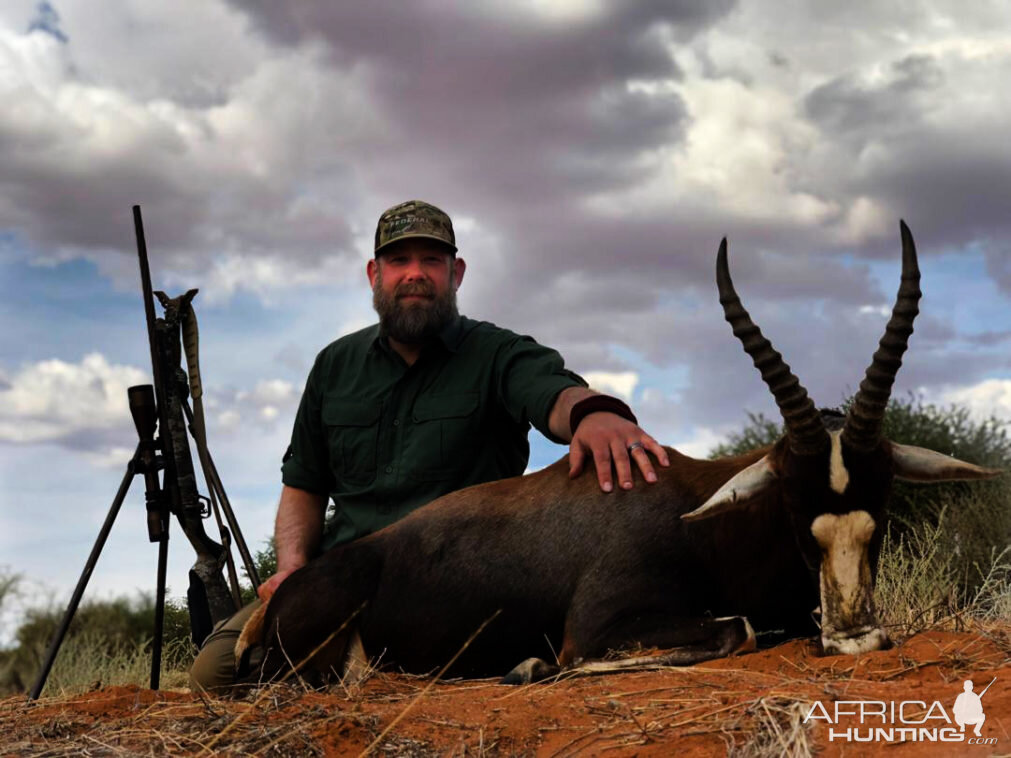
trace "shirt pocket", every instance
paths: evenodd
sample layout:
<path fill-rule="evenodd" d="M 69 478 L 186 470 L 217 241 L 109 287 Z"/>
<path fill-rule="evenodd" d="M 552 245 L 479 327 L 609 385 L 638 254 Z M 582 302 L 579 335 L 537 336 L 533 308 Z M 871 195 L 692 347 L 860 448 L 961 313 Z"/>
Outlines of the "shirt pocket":
<path fill-rule="evenodd" d="M 322 414 L 323 421 L 327 431 L 330 463 L 336 477 L 338 488 L 342 482 L 366 484 L 374 480 L 376 474 L 377 458 L 379 408 L 377 404 L 346 399 L 325 399 Z"/>
<path fill-rule="evenodd" d="M 481 443 L 478 411 L 480 393 L 476 391 L 426 395 L 418 398 L 415 402 L 411 418 L 414 425 L 414 446 L 415 451 L 412 478 L 418 481 L 434 481 L 458 477 L 460 472 L 472 466 L 478 447 Z"/>

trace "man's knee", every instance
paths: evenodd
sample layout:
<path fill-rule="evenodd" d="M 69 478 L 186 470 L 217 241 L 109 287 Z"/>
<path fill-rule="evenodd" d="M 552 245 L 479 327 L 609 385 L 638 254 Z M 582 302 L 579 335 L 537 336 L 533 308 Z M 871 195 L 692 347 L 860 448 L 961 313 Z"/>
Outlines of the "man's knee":
<path fill-rule="evenodd" d="M 255 600 L 234 615 L 216 625 L 202 646 L 189 672 L 191 690 L 208 692 L 216 694 L 225 694 L 237 685 L 234 651 L 236 640 L 249 617 L 261 604 L 259 600 Z"/>

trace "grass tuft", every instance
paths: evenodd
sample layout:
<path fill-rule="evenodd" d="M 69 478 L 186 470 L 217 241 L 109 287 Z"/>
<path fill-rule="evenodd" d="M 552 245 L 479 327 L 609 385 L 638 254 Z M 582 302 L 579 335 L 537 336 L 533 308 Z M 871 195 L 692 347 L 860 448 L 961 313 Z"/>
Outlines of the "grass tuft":
<path fill-rule="evenodd" d="M 875 593 L 875 604 L 879 611 L 881 621 L 893 637 L 907 637 L 929 629 L 963 629 L 972 622 L 1011 622 L 1011 548 L 992 546 L 983 563 L 977 560 L 967 565 L 960 543 L 965 534 L 953 525 L 948 509 L 941 507 L 935 520 L 925 521 L 900 531 L 890 527 L 882 544 Z"/>
<path fill-rule="evenodd" d="M 145 686 L 150 682 L 151 647 L 149 642 L 127 643 L 110 652 L 108 642 L 100 632 L 89 630 L 67 638 L 60 651 L 42 694 L 46 697 L 66 697 L 106 687 L 139 684 Z M 188 664 L 191 659 L 188 642 L 175 640 L 164 643 L 162 657 L 161 687 L 169 689 L 188 686 Z"/>

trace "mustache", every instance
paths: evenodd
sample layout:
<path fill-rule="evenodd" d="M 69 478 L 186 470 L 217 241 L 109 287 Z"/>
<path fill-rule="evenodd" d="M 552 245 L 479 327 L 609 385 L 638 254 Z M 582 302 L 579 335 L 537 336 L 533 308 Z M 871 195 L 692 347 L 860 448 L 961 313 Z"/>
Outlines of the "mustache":
<path fill-rule="evenodd" d="M 394 290 L 394 296 L 398 298 L 406 296 L 421 296 L 431 298 L 435 296 L 434 286 L 427 282 L 420 281 L 401 284 Z"/>

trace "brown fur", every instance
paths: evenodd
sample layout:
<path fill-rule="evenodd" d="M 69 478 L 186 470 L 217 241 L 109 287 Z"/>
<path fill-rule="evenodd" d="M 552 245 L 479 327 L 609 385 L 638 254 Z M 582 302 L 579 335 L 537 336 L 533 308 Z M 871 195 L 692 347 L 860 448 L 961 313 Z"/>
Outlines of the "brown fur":
<path fill-rule="evenodd" d="M 329 613 L 320 608 L 320 597 L 346 591 L 363 580 L 354 572 L 358 553 L 381 556 L 378 585 L 348 598 L 323 626 L 341 624 L 353 603 L 376 603 L 381 609 L 365 608 L 362 628 L 366 649 L 376 654 L 375 644 L 407 646 L 404 635 L 417 636 L 418 630 L 376 634 L 377 629 L 399 621 L 384 610 L 388 604 L 411 606 L 419 618 L 426 616 L 412 598 L 419 592 L 433 593 L 432 604 L 449 612 L 454 608 L 453 589 L 435 590 L 431 587 L 468 583 L 461 575 L 475 573 L 474 605 L 484 604 L 488 595 L 502 595 L 487 605 L 487 616 L 469 608 L 457 622 L 442 618 L 431 622 L 473 630 L 501 605 L 524 605 L 517 594 L 530 592 L 545 611 L 535 622 L 537 639 L 547 633 L 563 663 L 605 652 L 583 632 L 584 622 L 569 617 L 569 605 L 583 583 L 592 595 L 595 579 L 583 577 L 599 559 L 599 549 L 614 557 L 609 573 L 620 582 L 624 573 L 634 595 L 636 582 L 635 552 L 645 544 L 653 562 L 664 560 L 672 533 L 681 534 L 674 543 L 702 534 L 698 554 L 712 557 L 720 548 L 721 537 L 710 528 L 680 522 L 680 515 L 698 506 L 731 476 L 760 458 L 767 449 L 716 461 L 695 460 L 669 448 L 670 468 L 657 467 L 659 482 L 647 485 L 637 471 L 634 490 L 602 494 L 592 474 L 569 480 L 566 458 L 534 474 L 470 487 L 444 496 L 381 531 L 346 546 L 339 546 L 283 582 L 274 598 L 245 627 L 235 651 L 240 658 L 252 644 L 282 645 L 290 659 L 311 649 L 308 639 L 318 640 L 323 628 L 310 630 L 306 627 Z M 438 651 L 414 656 L 404 664 L 411 670 L 427 670 L 444 661 L 440 653 L 463 643 L 432 640 Z M 491 671 L 500 664 L 496 652 L 485 647 L 458 668 L 467 673 Z M 640 590 L 649 605 L 657 601 L 659 587 L 652 582 Z M 538 594 L 528 580 L 533 575 L 553 586 Z M 758 515 L 758 522 L 786 529 L 782 519 Z M 630 511 L 641 511 L 641 524 L 629 532 Z M 712 612 L 731 616 L 734 603 L 723 602 Z M 708 610 L 690 602 L 685 609 L 689 616 Z M 396 590 L 398 572 L 413 589 Z M 435 566 L 432 576 L 419 576 L 418 566 Z M 347 581 L 332 579 L 334 572 L 346 571 Z M 494 569 L 478 564 L 496 556 Z M 795 556 L 787 559 L 795 571 L 801 565 Z M 606 628 L 589 636 L 608 639 Z M 497 624 L 507 638 L 509 624 Z M 615 624 L 636 624 L 620 617 Z M 502 647 L 510 648 L 510 639 L 502 639 Z M 542 638 L 537 652 L 546 652 Z"/>

